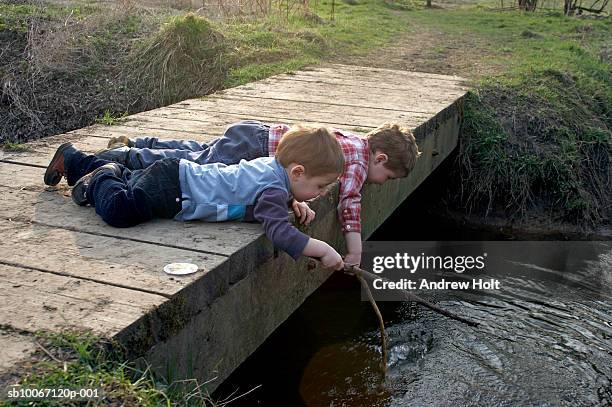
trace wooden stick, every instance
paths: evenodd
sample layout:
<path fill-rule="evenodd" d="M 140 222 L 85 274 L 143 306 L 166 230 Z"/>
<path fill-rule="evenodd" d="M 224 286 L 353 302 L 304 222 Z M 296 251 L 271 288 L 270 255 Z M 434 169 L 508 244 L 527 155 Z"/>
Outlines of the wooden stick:
<path fill-rule="evenodd" d="M 351 266 L 345 265 L 344 272 L 357 278 L 364 289 L 379 321 L 379 328 L 381 333 L 382 355 L 381 368 L 383 381 L 386 376 L 388 352 L 387 349 L 387 338 L 384 325 L 384 320 L 368 285 L 366 279 L 372 281 L 379 278 L 386 280 L 386 279 L 371 273 L 356 266 Z M 479 325 L 477 322 L 466 319 L 443 309 L 434 304 L 427 301 L 416 295 L 405 290 L 398 290 L 403 294 L 406 300 L 416 302 L 432 310 L 450 318 L 475 327 Z M 313 266 L 319 262 L 312 257 L 310 260 Z"/>
<path fill-rule="evenodd" d="M 387 369 L 388 352 L 387 351 L 387 338 L 385 330 L 384 321 L 382 315 L 380 311 L 365 279 L 363 276 L 363 271 L 358 268 L 353 266 L 350 271 L 346 270 L 347 274 L 351 274 L 355 276 L 360 282 L 362 286 L 366 292 L 370 302 L 377 316 L 379 323 L 379 327 L 381 335 L 382 349 L 382 360 L 381 365 L 383 380 L 385 376 Z"/>
<path fill-rule="evenodd" d="M 476 327 L 479 325 L 477 322 L 469 320 L 443 309 L 436 305 L 406 290 L 397 290 L 404 296 L 407 301 L 411 301 L 416 302 L 432 310 L 452 319 L 462 322 L 470 326 Z M 386 279 L 359 268 L 355 266 L 348 266 L 344 269 L 349 272 L 355 272 L 357 269 L 363 277 L 371 281 L 378 279 L 386 280 Z"/>

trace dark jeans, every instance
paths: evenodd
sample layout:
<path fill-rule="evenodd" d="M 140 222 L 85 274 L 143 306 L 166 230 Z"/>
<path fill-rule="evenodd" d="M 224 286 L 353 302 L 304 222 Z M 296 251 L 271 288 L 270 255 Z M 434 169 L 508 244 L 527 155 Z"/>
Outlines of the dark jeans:
<path fill-rule="evenodd" d="M 227 165 L 237 164 L 243 159 L 248 160 L 268 156 L 269 126 L 258 121 L 246 120 L 230 125 L 221 137 L 212 141 L 208 144 L 190 140 L 161 140 L 155 137 L 138 138 L 134 140 L 134 147 L 129 149 L 126 159 L 126 166 L 131 169 L 139 169 L 146 168 L 161 159 L 170 158 L 185 159 L 199 164 L 218 163 L 223 163 Z"/>
<path fill-rule="evenodd" d="M 89 183 L 86 193 L 89 203 L 94 206 L 97 214 L 108 224 L 115 227 L 130 227 L 146 221 L 156 217 L 165 218 L 173 218 L 181 209 L 181 195 L 179 179 L 179 159 L 163 159 L 145 169 L 132 171 L 118 164 L 123 169 L 120 177 L 109 171 L 104 171 L 95 175 Z M 65 167 L 69 184 L 74 184 L 80 177 L 109 162 L 76 150 L 65 154 Z"/>

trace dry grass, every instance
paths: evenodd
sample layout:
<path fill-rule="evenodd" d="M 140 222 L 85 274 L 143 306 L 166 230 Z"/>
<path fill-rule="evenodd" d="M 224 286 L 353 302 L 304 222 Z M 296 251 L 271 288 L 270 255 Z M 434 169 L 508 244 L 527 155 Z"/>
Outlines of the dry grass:
<path fill-rule="evenodd" d="M 197 95 L 204 95 L 221 86 L 231 62 L 228 44 L 224 36 L 205 19 L 193 13 L 184 16 L 176 17 L 163 24 L 160 30 L 141 44 L 130 56 L 129 66 L 133 67 L 133 74 L 128 76 L 127 80 L 131 89 L 141 89 L 144 95 L 150 95 L 143 103 L 145 107 L 165 105 Z"/>
<path fill-rule="evenodd" d="M 97 116 L 106 110 L 121 112 L 130 111 L 131 97 L 125 92 L 126 80 L 122 76 L 128 53 L 135 41 L 157 27 L 159 18 L 142 11 L 125 9 L 120 7 L 101 10 L 87 10 L 76 8 L 69 11 L 46 6 L 32 6 L 35 12 L 27 14 L 25 33 L 10 28 L 2 32 L 15 35 L 16 50 L 22 49 L 22 53 L 15 52 L 0 72 L 2 84 L 2 100 L 6 103 L 0 103 L 0 140 L 22 140 L 86 126 L 93 121 L 92 113 Z"/>

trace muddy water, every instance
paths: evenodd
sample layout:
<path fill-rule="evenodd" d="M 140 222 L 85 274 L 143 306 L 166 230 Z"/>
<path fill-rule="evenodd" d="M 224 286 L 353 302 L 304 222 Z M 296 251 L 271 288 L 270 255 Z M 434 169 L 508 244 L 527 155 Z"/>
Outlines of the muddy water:
<path fill-rule="evenodd" d="M 405 303 L 379 302 L 386 323 L 389 340 L 388 374 L 380 388 L 380 345 L 377 324 L 369 303 L 360 301 L 359 285 L 348 276 L 335 275 L 305 302 L 226 382 L 214 396 L 223 397 L 236 390 L 234 396 L 257 387 L 255 391 L 238 400 L 236 405 L 287 406 L 598 406 L 612 405 L 612 245 L 606 244 L 590 243 L 590 250 L 582 250 L 570 260 L 553 265 L 516 263 L 513 278 L 504 280 L 504 290 L 474 299 L 443 301 L 439 305 L 481 323 L 476 329 Z M 505 237 L 458 229 L 430 216 L 419 221 L 408 215 L 423 208 L 406 205 L 372 237 L 381 240 L 497 240 Z M 407 225 L 399 231 L 394 225 Z M 427 199 L 422 199 L 420 205 L 427 205 Z"/>

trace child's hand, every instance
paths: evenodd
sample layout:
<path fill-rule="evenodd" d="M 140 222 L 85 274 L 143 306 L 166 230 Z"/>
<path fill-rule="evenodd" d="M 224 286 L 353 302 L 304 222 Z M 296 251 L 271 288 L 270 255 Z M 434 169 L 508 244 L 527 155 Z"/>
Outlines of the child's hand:
<path fill-rule="evenodd" d="M 300 224 L 309 225 L 315 217 L 315 211 L 309 208 L 309 206 L 304 202 L 300 202 L 293 200 L 292 204 L 292 208 L 294 212 L 296 219 L 299 219 Z"/>
<path fill-rule="evenodd" d="M 344 258 L 344 262 L 346 265 L 359 267 L 361 263 L 361 253 L 347 253 Z"/>
<path fill-rule="evenodd" d="M 311 237 L 303 251 L 303 255 L 319 259 L 323 267 L 334 270 L 340 270 L 345 266 L 341 256 L 328 244 L 325 242 Z"/>
<path fill-rule="evenodd" d="M 325 253 L 321 258 L 321 262 L 324 267 L 329 269 L 336 270 L 340 270 L 344 268 L 344 263 L 341 256 L 329 245 Z"/>

